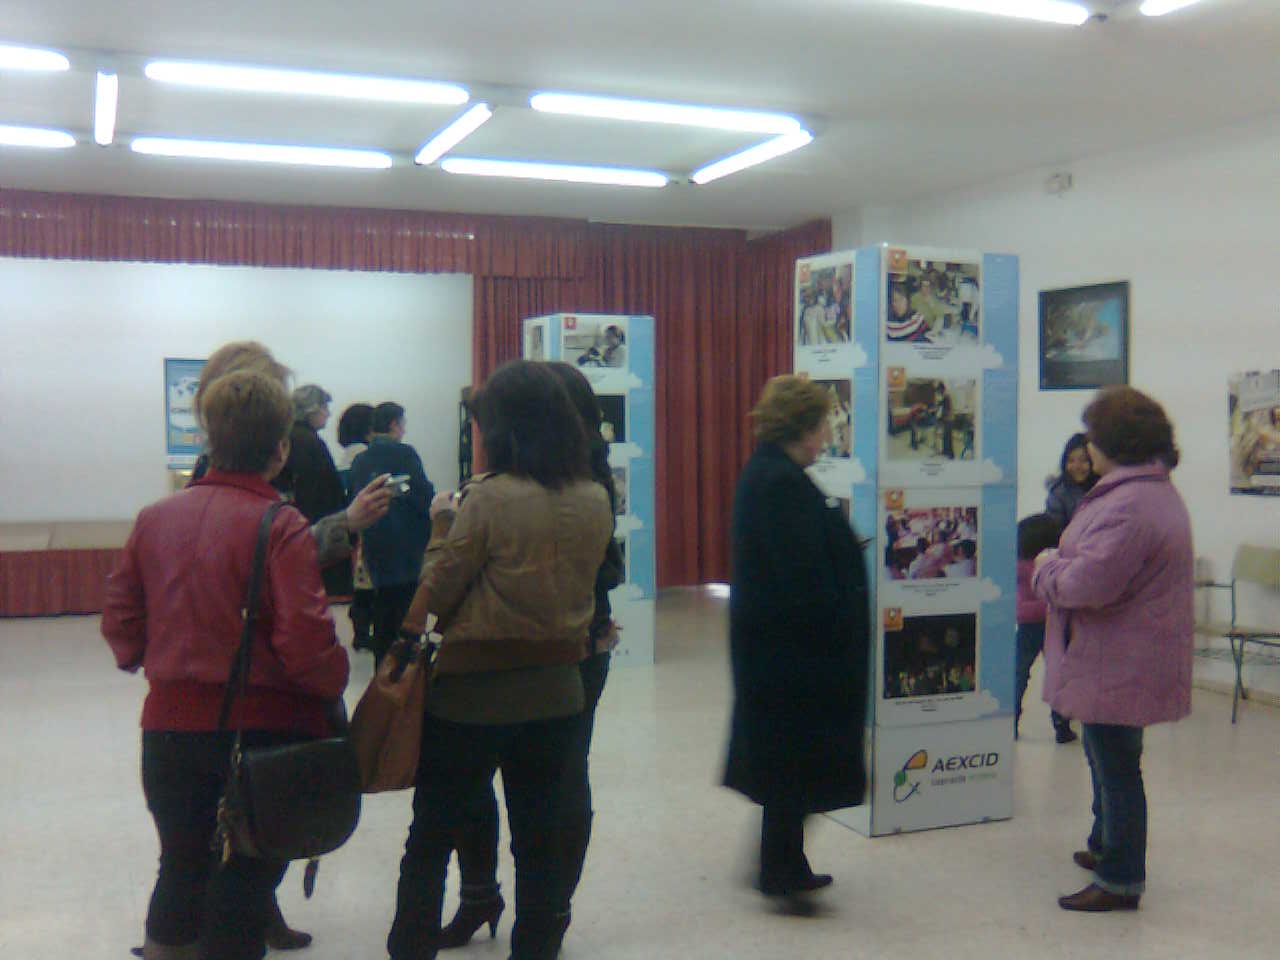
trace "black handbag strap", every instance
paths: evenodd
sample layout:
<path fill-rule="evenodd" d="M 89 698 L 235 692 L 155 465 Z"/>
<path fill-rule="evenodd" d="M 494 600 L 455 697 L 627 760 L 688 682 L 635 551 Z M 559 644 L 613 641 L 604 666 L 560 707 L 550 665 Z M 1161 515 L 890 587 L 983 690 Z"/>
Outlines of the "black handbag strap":
<path fill-rule="evenodd" d="M 278 500 L 270 505 L 263 514 L 258 529 L 247 594 L 242 612 L 243 618 L 240 645 L 230 673 L 219 716 L 218 730 L 226 730 L 235 696 L 244 696 L 248 683 L 253 630 L 270 532 L 275 516 L 287 503 L 283 500 Z M 238 752 L 242 725 L 237 723 L 235 744 L 233 755 Z"/>

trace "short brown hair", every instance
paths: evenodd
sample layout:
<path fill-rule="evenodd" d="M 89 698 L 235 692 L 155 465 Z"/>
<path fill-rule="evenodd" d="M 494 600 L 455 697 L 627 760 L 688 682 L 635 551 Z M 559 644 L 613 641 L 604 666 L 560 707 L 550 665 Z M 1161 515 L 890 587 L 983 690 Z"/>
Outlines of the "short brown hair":
<path fill-rule="evenodd" d="M 204 400 L 204 408 L 210 463 L 213 468 L 238 473 L 261 473 L 267 468 L 281 441 L 287 437 L 293 420 L 292 404 L 283 384 L 274 377 L 257 371 L 241 370 L 217 378 L 209 384 Z"/>
<path fill-rule="evenodd" d="M 796 375 L 789 374 L 774 377 L 768 381 L 756 406 L 751 413 L 758 441 L 785 445 L 795 442 L 818 428 L 831 410 L 832 400 L 830 392 L 818 383 Z"/>
<path fill-rule="evenodd" d="M 204 365 L 194 399 L 194 407 L 197 423 L 205 424 L 203 408 L 205 395 L 213 381 L 231 372 L 245 370 L 258 372 L 278 380 L 285 389 L 291 374 L 290 369 L 277 361 L 265 346 L 255 341 L 236 341 L 224 345 L 210 356 Z"/>
<path fill-rule="evenodd" d="M 1160 460 L 1171 469 L 1177 466 L 1181 455 L 1174 441 L 1173 426 L 1159 403 L 1140 391 L 1128 386 L 1115 386 L 1102 389 L 1085 409 L 1082 416 L 1089 440 L 1111 460 L 1120 465 L 1138 465 Z"/>

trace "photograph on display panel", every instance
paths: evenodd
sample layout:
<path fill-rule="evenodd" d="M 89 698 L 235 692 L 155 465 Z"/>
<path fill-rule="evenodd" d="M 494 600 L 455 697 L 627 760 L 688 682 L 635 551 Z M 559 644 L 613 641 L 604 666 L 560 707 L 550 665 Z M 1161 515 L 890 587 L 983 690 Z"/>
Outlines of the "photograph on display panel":
<path fill-rule="evenodd" d="M 980 264 L 974 263 L 920 258 L 903 249 L 891 249 L 889 253 L 886 296 L 887 311 L 886 336 L 888 341 L 940 347 L 978 344 L 980 340 L 981 309 Z"/>
<path fill-rule="evenodd" d="M 836 459 L 849 459 L 852 455 L 853 434 L 852 413 L 852 384 L 850 380 L 815 380 L 814 382 L 826 389 L 832 399 L 828 420 L 831 433 L 831 439 L 821 452 L 821 456 Z"/>
<path fill-rule="evenodd" d="M 615 516 L 624 517 L 628 512 L 628 471 L 626 467 L 611 467 L 615 496 Z"/>
<path fill-rule="evenodd" d="M 1129 283 L 1118 282 L 1039 292 L 1040 359 L 1040 389 L 1089 389 L 1128 383 Z"/>
<path fill-rule="evenodd" d="M 978 508 L 973 506 L 928 507 L 889 509 L 886 516 L 884 559 L 886 574 L 891 581 L 910 581 L 941 579 L 968 579 L 978 576 Z"/>
<path fill-rule="evenodd" d="M 566 316 L 563 321 L 562 334 L 562 354 L 565 362 L 584 368 L 625 368 L 627 364 L 626 329 L 625 318 L 616 317 L 598 318 L 575 316 Z"/>
<path fill-rule="evenodd" d="M 904 614 L 900 608 L 886 608 L 884 620 L 884 699 L 950 695 L 972 692 L 976 689 L 977 659 L 977 616 L 973 613 L 913 616 Z"/>
<path fill-rule="evenodd" d="M 816 347 L 851 342 L 853 269 L 852 262 L 820 267 L 801 262 L 797 265 L 795 314 L 797 326 L 796 342 L 799 346 Z"/>
<path fill-rule="evenodd" d="M 890 367 L 887 371 L 887 429 L 886 454 L 889 461 L 906 461 L 936 459 L 971 460 L 975 458 L 977 379 L 970 377 L 912 377 L 904 367 Z"/>
<path fill-rule="evenodd" d="M 1238 495 L 1280 496 L 1280 369 L 1266 372 L 1253 372 L 1232 375 L 1229 380 L 1228 413 L 1230 468 L 1230 493 Z"/>
<path fill-rule="evenodd" d="M 527 322 L 525 328 L 524 358 L 533 361 L 542 361 L 547 359 L 546 352 L 546 324 L 539 322 Z"/>
<path fill-rule="evenodd" d="M 625 397 L 620 395 L 611 395 L 605 394 L 597 396 L 603 415 L 601 427 L 601 434 L 607 443 L 622 443 L 626 441 L 626 416 Z"/>

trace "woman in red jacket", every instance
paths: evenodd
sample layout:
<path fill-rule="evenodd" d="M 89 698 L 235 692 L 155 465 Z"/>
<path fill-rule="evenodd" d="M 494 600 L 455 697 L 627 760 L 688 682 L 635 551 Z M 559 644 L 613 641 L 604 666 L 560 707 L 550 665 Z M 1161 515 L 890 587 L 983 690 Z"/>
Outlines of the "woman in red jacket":
<path fill-rule="evenodd" d="M 218 802 L 225 786 L 232 734 L 218 729 L 219 711 L 236 651 L 259 520 L 279 495 L 269 483 L 287 460 L 292 410 L 288 395 L 276 378 L 244 370 L 218 378 L 209 387 L 202 404 L 211 464 L 209 473 L 189 488 L 143 509 L 109 583 L 101 628 L 122 670 L 144 669 L 150 686 L 141 717 L 143 789 L 161 841 L 160 868 L 148 911 L 144 955 L 149 960 L 260 960 L 273 891 L 285 865 L 237 856 L 215 869 L 209 855 Z M 291 506 L 278 512 L 270 531 L 247 694 L 236 699 L 229 726 L 244 726 L 246 746 L 256 747 L 328 735 L 332 708 L 348 682 L 348 656 L 338 644 L 318 570 L 316 545 L 305 518 Z"/>

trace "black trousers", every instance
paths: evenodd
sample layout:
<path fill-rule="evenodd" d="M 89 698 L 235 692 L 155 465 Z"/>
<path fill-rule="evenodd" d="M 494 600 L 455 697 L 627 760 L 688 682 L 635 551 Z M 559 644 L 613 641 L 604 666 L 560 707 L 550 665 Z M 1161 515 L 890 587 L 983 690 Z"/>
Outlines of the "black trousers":
<path fill-rule="evenodd" d="M 502 770 L 516 872 L 515 913 L 511 956 L 517 960 L 548 956 L 548 945 L 563 933 L 569 904 L 558 878 L 560 800 L 563 776 L 580 716 L 508 725 L 453 724 L 428 715 L 425 719 L 417 786 L 413 802 L 413 818 L 401 864 L 394 921 L 386 945 L 392 960 L 434 960 L 437 954 L 436 935 L 440 927 L 447 864 L 456 840 L 472 811 L 484 807 L 496 769 Z"/>
<path fill-rule="evenodd" d="M 146 934 L 156 944 L 175 946 L 201 942 L 207 960 L 260 960 L 265 953 L 264 934 L 273 913 L 273 893 L 288 864 L 233 855 L 224 866 L 211 846 L 216 827 L 216 810 L 225 787 L 233 733 L 225 732 L 144 732 L 142 736 L 142 782 L 147 805 L 154 819 L 160 843 L 160 864 L 147 915 Z M 302 738 L 293 734 L 249 731 L 243 736 L 247 748 L 294 742 Z"/>
<path fill-rule="evenodd" d="M 760 856 L 760 877 L 762 885 L 777 884 L 785 886 L 796 880 L 807 878 L 811 871 L 809 863 L 804 853 L 804 822 L 806 814 L 803 797 L 780 794 L 763 805 Z"/>
<path fill-rule="evenodd" d="M 611 655 L 606 652 L 587 657 L 580 666 L 584 689 L 585 709 L 573 731 L 571 749 L 562 783 L 560 823 L 562 841 L 559 867 L 566 900 L 571 900 L 581 878 L 589 842 L 593 812 L 589 773 L 589 752 L 594 729 L 595 713 L 607 679 Z M 491 780 L 486 796 L 476 796 L 476 807 L 471 811 L 455 842 L 461 878 L 462 900 L 491 901 L 498 893 L 497 871 L 499 832 L 499 816 L 496 795 Z"/>
<path fill-rule="evenodd" d="M 372 642 L 375 661 L 379 662 L 396 639 L 402 622 L 412 602 L 417 586 L 417 581 L 375 588 L 373 596 L 372 605 Z"/>

